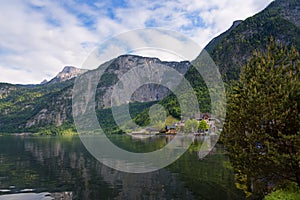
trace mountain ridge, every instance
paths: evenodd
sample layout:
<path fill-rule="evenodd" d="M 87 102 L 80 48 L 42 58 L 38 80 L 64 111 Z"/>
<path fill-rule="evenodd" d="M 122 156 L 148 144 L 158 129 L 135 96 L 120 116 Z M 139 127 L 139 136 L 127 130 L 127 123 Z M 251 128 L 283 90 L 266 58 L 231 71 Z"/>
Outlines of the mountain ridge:
<path fill-rule="evenodd" d="M 265 9 L 251 17 L 248 18 L 232 29 L 218 36 L 205 47 L 205 48 L 218 66 L 225 82 L 229 82 L 231 80 L 236 80 L 239 75 L 241 66 L 245 65 L 247 61 L 252 55 L 255 50 L 263 51 L 266 46 L 269 42 L 271 37 L 281 44 L 289 46 L 294 45 L 300 51 L 300 29 L 299 25 L 300 21 L 300 1 L 294 0 L 275 0 L 268 5 Z"/>
<path fill-rule="evenodd" d="M 42 85 L 26 85 L 0 84 L 0 130 L 8 132 L 18 132 L 37 131 L 46 127 L 58 127 L 67 124 L 73 124 L 72 111 L 72 92 L 75 78 L 80 74 L 87 73 L 93 73 L 93 71 L 84 70 L 83 71 L 73 67 L 65 67 L 59 74 L 50 81 Z M 186 61 L 178 62 L 170 62 L 162 61 L 157 58 L 153 58 L 131 55 L 123 55 L 112 60 L 106 71 L 99 81 L 96 94 L 96 110 L 107 108 L 111 105 L 110 100 L 114 84 L 127 72 L 131 69 L 139 65 L 146 65 L 151 63 L 151 65 L 164 65 L 172 68 L 183 74 L 188 70 L 190 63 Z M 161 86 L 148 84 L 141 87 L 133 94 L 131 101 L 145 102 L 162 100 L 171 92 L 166 88 Z"/>
<path fill-rule="evenodd" d="M 242 67 L 252 55 L 255 50 L 264 51 L 271 37 L 281 44 L 289 46 L 293 45 L 300 51 L 300 30 L 299 26 L 300 16 L 300 1 L 294 0 L 275 0 L 268 7 L 257 14 L 242 21 L 234 22 L 232 26 L 226 31 L 211 41 L 205 48 L 219 67 L 223 80 L 229 83 L 239 77 L 239 73 Z M 49 128 L 62 126 L 73 127 L 72 108 L 72 91 L 75 77 L 79 74 L 74 73 L 65 79 L 55 79 L 51 84 L 47 83 L 42 85 L 17 85 L 0 83 L 0 128 L 1 132 L 21 132 L 28 131 L 35 132 Z M 139 65 L 154 64 L 161 64 L 172 68 L 184 75 L 194 88 L 200 105 L 203 106 L 200 110 L 208 111 L 210 102 L 209 95 L 201 77 L 188 61 L 176 62 L 168 62 L 162 61 L 157 58 L 152 58 L 130 55 L 122 55 L 111 61 L 109 67 L 99 81 L 96 94 L 96 110 L 100 111 L 107 108 L 111 105 L 110 99 L 114 84 L 127 72 L 134 67 Z M 134 94 L 132 101 L 147 102 L 162 101 L 162 103 L 173 116 L 180 116 L 178 105 L 168 89 L 154 85 L 145 85 L 137 90 Z M 62 74 L 73 70 L 69 68 L 62 70 Z M 140 121 L 146 120 L 142 117 Z M 88 70 L 82 73 L 89 73 Z"/>

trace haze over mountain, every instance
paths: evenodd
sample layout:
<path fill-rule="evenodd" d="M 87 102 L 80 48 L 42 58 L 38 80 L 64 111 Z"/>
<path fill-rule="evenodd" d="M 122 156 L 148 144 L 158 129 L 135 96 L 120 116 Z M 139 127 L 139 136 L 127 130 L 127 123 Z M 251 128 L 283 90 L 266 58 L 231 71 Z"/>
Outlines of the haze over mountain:
<path fill-rule="evenodd" d="M 285 45 L 294 45 L 299 51 L 300 47 L 300 1 L 296 0 L 277 0 L 272 3 L 264 10 L 254 16 L 242 21 L 236 21 L 230 29 L 214 39 L 205 47 L 219 68 L 221 73 L 225 81 L 230 82 L 230 80 L 237 79 L 241 68 L 246 62 L 252 54 L 255 49 L 263 51 L 271 36 L 277 41 Z M 0 84 L 0 132 L 15 132 L 34 131 L 44 130 L 53 127 L 66 126 L 64 127 L 72 126 L 73 121 L 72 116 L 72 93 L 74 78 L 80 74 L 89 72 L 71 67 L 67 67 L 54 78 L 42 85 L 26 86 L 7 84 Z M 200 108 L 201 111 L 208 110 L 210 102 L 208 93 L 200 75 L 195 72 L 191 66 L 191 62 L 163 62 L 156 58 L 151 58 L 129 55 L 124 55 L 115 59 L 111 64 L 107 71 L 106 75 L 102 77 L 97 88 L 97 110 L 101 110 L 110 106 L 110 96 L 112 92 L 112 87 L 124 73 L 137 66 L 149 62 L 165 65 L 173 68 L 185 76 L 194 88 L 199 101 L 203 107 Z M 138 90 L 133 96 L 132 101 L 148 102 L 163 100 L 164 105 L 170 108 L 174 107 L 172 98 L 166 98 L 171 92 L 164 87 L 153 85 L 145 85 Z"/>

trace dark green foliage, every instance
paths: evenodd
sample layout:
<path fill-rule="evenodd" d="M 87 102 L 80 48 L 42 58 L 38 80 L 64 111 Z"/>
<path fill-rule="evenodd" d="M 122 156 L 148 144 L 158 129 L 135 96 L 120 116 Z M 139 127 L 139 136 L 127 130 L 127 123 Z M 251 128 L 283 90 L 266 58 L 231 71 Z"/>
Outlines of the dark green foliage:
<path fill-rule="evenodd" d="M 112 73 L 109 73 L 107 72 L 102 75 L 100 80 L 98 84 L 99 86 L 104 87 L 110 86 L 115 84 L 118 80 L 118 78 L 116 74 Z"/>
<path fill-rule="evenodd" d="M 192 87 L 197 98 L 199 105 L 199 110 L 204 113 L 205 112 L 210 112 L 211 108 L 211 105 L 209 93 L 208 89 L 201 75 L 194 66 L 191 66 L 187 72 L 186 71 L 185 77 L 186 79 Z"/>
<path fill-rule="evenodd" d="M 210 112 L 211 106 L 210 98 L 208 89 L 202 77 L 195 67 L 194 66 L 190 66 L 190 67 L 184 76 L 189 83 L 193 89 L 198 101 L 199 106 L 199 110 L 204 113 L 205 112 Z M 181 111 L 178 99 L 172 92 L 169 96 L 159 102 L 166 109 L 167 113 L 167 115 L 170 115 L 178 119 L 182 118 L 181 117 Z M 135 120 L 138 124 L 143 125 L 147 125 L 150 121 L 149 117 L 148 116 L 148 110 L 146 110 L 140 114 Z"/>
<path fill-rule="evenodd" d="M 117 125 L 113 117 L 112 111 L 111 108 L 105 108 L 107 109 L 103 109 L 97 110 L 97 115 L 99 123 L 101 127 L 106 134 L 120 133 L 124 133 L 123 132 Z M 147 108 L 158 102 L 149 102 L 141 103 L 139 102 L 129 103 L 129 112 L 131 116 L 131 118 L 135 119 L 139 113 L 140 115 L 141 111 L 142 113 L 139 118 L 135 121 L 138 125 L 147 125 L 145 120 L 149 119 L 148 112 L 144 112 L 150 109 Z M 146 115 L 148 116 L 143 116 Z"/>
<path fill-rule="evenodd" d="M 73 122 L 65 122 L 64 124 L 60 126 L 56 126 L 46 125 L 38 127 L 35 127 L 34 132 L 35 132 L 39 135 L 50 135 L 54 136 L 63 135 L 76 135 L 77 133 L 77 131 L 75 125 L 74 126 Z"/>
<path fill-rule="evenodd" d="M 230 154 L 231 161 L 241 181 L 248 186 L 248 190 L 250 190 L 250 185 L 254 185 L 253 192 L 257 194 L 262 194 L 268 187 L 282 184 L 288 181 L 292 181 L 300 185 L 300 80 L 300 61 L 298 51 L 294 48 L 283 48 L 272 40 L 265 53 L 255 52 L 254 56 L 243 69 L 239 80 L 232 85 L 228 94 L 227 114 L 226 123 L 224 129 L 224 141 Z"/>
<path fill-rule="evenodd" d="M 9 133 L 13 132 L 36 131 L 39 129 L 36 127 L 26 128 L 25 126 L 27 121 L 32 117 L 36 115 L 41 109 L 45 108 L 49 109 L 53 109 L 57 108 L 54 101 L 65 91 L 71 88 L 73 83 L 72 80 L 60 83 L 48 85 L 36 85 L 26 86 L 20 85 L 0 84 L 1 88 L 9 87 L 10 89 L 9 95 L 0 98 L 0 120 L 1 132 L 5 132 Z M 65 99 L 64 101 L 70 105 L 71 105 L 71 100 Z"/>
<path fill-rule="evenodd" d="M 191 66 L 191 67 L 186 74 L 186 78 L 192 86 L 199 103 L 199 108 L 201 112 L 210 112 L 211 105 L 209 93 L 207 88 L 202 79 L 200 74 L 197 72 L 193 66 Z M 163 106 L 165 109 L 167 113 L 167 115 L 170 115 L 175 118 L 179 120 L 180 120 L 182 116 L 180 106 L 178 100 L 178 98 L 172 93 L 167 97 L 159 102 L 159 104 Z M 148 116 L 149 109 L 146 109 L 134 118 L 134 120 L 138 125 L 143 126 L 149 125 L 150 121 L 149 114 Z M 188 116 L 191 117 L 193 116 Z"/>

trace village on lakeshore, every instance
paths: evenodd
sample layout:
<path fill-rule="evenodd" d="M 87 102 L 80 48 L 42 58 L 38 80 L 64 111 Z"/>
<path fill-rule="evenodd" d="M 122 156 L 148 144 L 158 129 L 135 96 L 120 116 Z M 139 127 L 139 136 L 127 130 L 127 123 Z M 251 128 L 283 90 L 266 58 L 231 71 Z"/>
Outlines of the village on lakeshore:
<path fill-rule="evenodd" d="M 215 134 L 217 129 L 216 126 L 216 121 L 219 121 L 212 114 L 208 113 L 197 113 L 199 114 L 195 114 L 195 116 L 191 117 L 182 117 L 180 121 L 176 121 L 171 123 L 166 123 L 164 127 L 160 129 L 156 128 L 150 127 L 137 131 L 132 131 L 127 134 L 132 135 L 150 135 L 148 134 L 155 135 L 175 135 L 178 133 L 184 133 L 182 134 L 191 133 L 195 135 L 195 136 L 200 135 L 211 135 Z"/>

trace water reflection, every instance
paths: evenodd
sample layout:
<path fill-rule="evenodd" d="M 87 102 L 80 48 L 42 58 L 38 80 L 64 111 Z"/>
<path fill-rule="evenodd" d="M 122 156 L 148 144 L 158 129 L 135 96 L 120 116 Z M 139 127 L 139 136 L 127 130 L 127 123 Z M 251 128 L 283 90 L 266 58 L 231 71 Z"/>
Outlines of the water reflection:
<path fill-rule="evenodd" d="M 34 189 L 35 193 L 47 192 L 58 195 L 67 192 L 71 192 L 73 199 L 239 199 L 243 198 L 240 191 L 235 190 L 233 179 L 233 174 L 228 168 L 224 167 L 224 162 L 227 162 L 220 148 L 215 148 L 213 155 L 201 161 L 197 159 L 197 149 L 203 141 L 203 138 L 196 138 L 192 147 L 178 160 L 168 167 L 155 172 L 143 174 L 132 174 L 120 172 L 107 167 L 101 164 L 89 154 L 81 143 L 80 139 L 75 137 L 71 138 L 61 137 L 50 138 L 12 137 L 0 137 L 0 189 L 8 189 L 12 193 L 24 189 Z M 149 138 L 149 141 L 133 140 L 133 143 L 128 143 L 129 138 L 122 136 L 116 136 L 113 141 L 120 144 L 118 146 L 126 146 L 139 151 L 143 148 L 158 148 L 168 142 L 170 138 L 162 137 L 156 138 Z M 9 189 L 13 185 L 14 189 Z M 4 192 L 1 194 L 8 194 Z"/>

